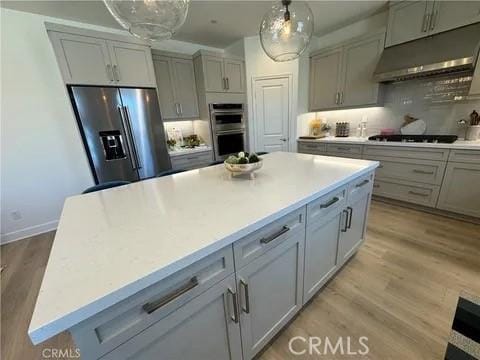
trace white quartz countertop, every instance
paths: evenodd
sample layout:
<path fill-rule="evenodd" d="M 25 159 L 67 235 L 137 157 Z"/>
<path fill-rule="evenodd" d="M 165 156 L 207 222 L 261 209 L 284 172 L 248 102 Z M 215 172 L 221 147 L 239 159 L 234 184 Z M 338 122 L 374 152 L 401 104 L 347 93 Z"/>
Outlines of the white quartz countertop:
<path fill-rule="evenodd" d="M 223 164 L 139 182 L 98 192 L 70 197 L 65 203 L 29 328 L 29 335 L 35 345 L 69 328 L 214 252 L 343 184 L 375 169 L 379 162 L 304 154 L 278 152 L 263 156 L 264 165 L 253 180 L 238 177 L 230 178 Z"/>
<path fill-rule="evenodd" d="M 174 150 L 170 150 L 168 154 L 172 157 L 183 155 L 186 155 L 195 153 L 212 151 L 212 147 L 205 145 L 201 145 L 193 148 L 177 148 Z"/>
<path fill-rule="evenodd" d="M 298 139 L 299 142 L 330 143 L 343 143 L 365 145 L 395 146 L 419 147 L 436 148 L 461 149 L 480 150 L 480 140 L 472 141 L 458 140 L 453 143 L 449 144 L 443 143 L 423 143 L 401 142 L 372 141 L 371 141 L 366 138 L 356 137 L 347 137 L 343 138 L 335 137 L 324 137 L 326 138 L 314 139 Z"/>

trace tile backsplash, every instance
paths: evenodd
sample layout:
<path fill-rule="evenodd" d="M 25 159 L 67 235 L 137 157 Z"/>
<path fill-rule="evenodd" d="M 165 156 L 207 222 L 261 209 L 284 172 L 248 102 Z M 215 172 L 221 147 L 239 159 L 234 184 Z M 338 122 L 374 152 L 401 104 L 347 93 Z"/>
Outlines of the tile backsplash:
<path fill-rule="evenodd" d="M 464 100 L 470 86 L 471 76 L 457 76 L 448 75 L 441 77 L 411 80 L 384 85 L 385 97 L 383 107 L 377 107 L 330 111 L 302 114 L 298 116 L 299 126 L 299 134 L 308 134 L 308 121 L 315 117 L 324 119 L 334 127 L 336 122 L 349 122 L 352 136 L 356 136 L 356 128 L 363 118 L 367 118 L 367 129 L 368 135 L 378 134 L 382 128 L 390 128 L 399 129 L 403 122 L 404 115 L 409 114 L 426 122 L 427 128 L 426 132 L 430 134 L 456 134 L 460 137 L 464 137 L 464 130 L 458 127 L 457 121 L 463 118 L 467 119 L 472 110 L 480 111 L 480 100 Z"/>

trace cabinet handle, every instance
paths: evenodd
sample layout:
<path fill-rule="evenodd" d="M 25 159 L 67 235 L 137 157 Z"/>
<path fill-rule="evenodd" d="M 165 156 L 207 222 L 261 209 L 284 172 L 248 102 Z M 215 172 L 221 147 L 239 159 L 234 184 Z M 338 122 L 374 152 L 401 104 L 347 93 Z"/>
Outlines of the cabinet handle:
<path fill-rule="evenodd" d="M 409 191 L 408 193 L 412 195 L 426 197 L 430 196 L 428 195 L 430 194 L 421 193 L 413 191 Z"/>
<path fill-rule="evenodd" d="M 243 288 L 244 289 L 245 303 L 245 307 L 242 307 L 242 311 L 248 314 L 250 313 L 249 300 L 249 291 L 248 284 L 244 281 L 241 278 L 240 280 L 240 284 Z"/>
<path fill-rule="evenodd" d="M 175 105 L 175 111 L 178 117 L 179 114 L 178 103 L 173 104 Z"/>
<path fill-rule="evenodd" d="M 422 31 L 422 32 L 426 32 L 428 31 L 431 17 L 431 14 L 429 13 L 427 14 L 426 14 L 424 18 L 425 20 L 423 24 Z"/>
<path fill-rule="evenodd" d="M 229 79 L 227 76 L 226 81 L 226 89 L 229 90 Z"/>
<path fill-rule="evenodd" d="M 345 209 L 341 212 L 345 214 L 345 222 L 343 230 L 342 228 L 341 231 L 342 232 L 346 232 L 348 228 L 348 216 L 349 212 Z"/>
<path fill-rule="evenodd" d="M 335 95 L 335 104 L 339 104 L 339 92 L 336 92 Z"/>
<path fill-rule="evenodd" d="M 290 229 L 287 225 L 283 226 L 281 230 L 280 230 L 276 233 L 268 237 L 265 237 L 260 240 L 260 243 L 264 244 L 268 244 L 269 243 L 277 238 L 290 230 Z"/>
<path fill-rule="evenodd" d="M 433 171 L 431 172 L 426 171 L 418 169 L 414 169 L 411 171 L 415 173 L 422 174 L 433 175 L 434 173 Z"/>
<path fill-rule="evenodd" d="M 238 305 L 236 293 L 234 292 L 229 288 L 228 289 L 228 293 L 232 298 L 233 310 L 233 314 L 231 317 L 231 318 L 235 323 L 239 323 Z"/>
<path fill-rule="evenodd" d="M 332 198 L 331 200 L 326 203 L 320 205 L 320 207 L 321 209 L 330 207 L 332 205 L 339 201 L 339 198 L 337 197 Z"/>
<path fill-rule="evenodd" d="M 340 92 L 340 104 L 343 104 L 344 100 L 344 92 L 342 92 L 344 91 Z"/>
<path fill-rule="evenodd" d="M 337 146 L 337 148 L 336 146 L 337 150 L 349 151 L 352 149 L 349 147 L 343 147 Z"/>
<path fill-rule="evenodd" d="M 222 78 L 223 85 L 223 89 L 226 90 L 226 78 Z"/>
<path fill-rule="evenodd" d="M 113 73 L 114 79 L 118 82 L 120 79 L 119 71 L 117 65 L 113 65 Z"/>
<path fill-rule="evenodd" d="M 142 306 L 143 310 L 150 314 L 177 298 L 183 294 L 196 287 L 199 283 L 197 277 L 192 277 L 186 284 L 173 291 L 169 294 L 155 301 L 147 303 Z"/>
<path fill-rule="evenodd" d="M 113 75 L 112 68 L 110 64 L 107 64 L 106 66 L 106 70 L 108 78 L 110 81 L 114 81 Z"/>
<path fill-rule="evenodd" d="M 436 21 L 438 14 L 438 10 L 434 10 L 436 11 L 432 13 L 431 17 L 430 26 L 430 30 L 434 30 L 434 29 L 436 25 Z"/>
<path fill-rule="evenodd" d="M 183 110 L 182 105 L 181 103 L 177 104 L 179 105 L 179 110 L 181 116 L 183 114 Z"/>
<path fill-rule="evenodd" d="M 348 217 L 348 223 L 347 228 L 349 229 L 351 228 L 353 212 L 353 208 L 349 206 L 347 208 L 348 214 L 349 212 Z"/>
<path fill-rule="evenodd" d="M 367 179 L 366 179 L 360 183 L 356 184 L 355 187 L 358 188 L 359 188 L 369 183 L 371 181 Z"/>

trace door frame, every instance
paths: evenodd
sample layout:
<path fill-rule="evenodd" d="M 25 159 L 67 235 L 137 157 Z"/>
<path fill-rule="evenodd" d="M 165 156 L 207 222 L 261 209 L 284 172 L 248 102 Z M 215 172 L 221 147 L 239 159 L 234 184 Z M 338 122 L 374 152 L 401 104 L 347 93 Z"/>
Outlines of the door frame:
<path fill-rule="evenodd" d="M 251 87 L 251 101 L 252 107 L 251 112 L 251 116 L 248 123 L 248 133 L 249 143 L 252 151 L 253 149 L 257 150 L 257 129 L 255 89 L 257 81 L 268 80 L 282 79 L 286 78 L 288 81 L 288 105 L 289 109 L 288 120 L 288 132 L 287 151 L 292 152 L 295 148 L 296 128 L 296 123 L 293 119 L 293 94 L 294 96 L 293 87 L 293 73 L 284 73 L 282 74 L 263 76 L 252 76 Z"/>

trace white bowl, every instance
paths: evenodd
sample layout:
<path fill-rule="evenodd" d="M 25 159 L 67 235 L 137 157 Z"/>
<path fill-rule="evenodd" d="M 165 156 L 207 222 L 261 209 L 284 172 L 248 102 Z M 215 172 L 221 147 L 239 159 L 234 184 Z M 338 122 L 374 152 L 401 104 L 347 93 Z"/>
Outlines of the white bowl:
<path fill-rule="evenodd" d="M 250 174 L 252 178 L 252 176 L 254 171 L 259 170 L 263 165 L 263 161 L 261 158 L 259 161 L 254 163 L 240 164 L 232 164 L 228 163 L 225 161 L 224 163 L 225 167 L 232 175 L 245 174 Z"/>

